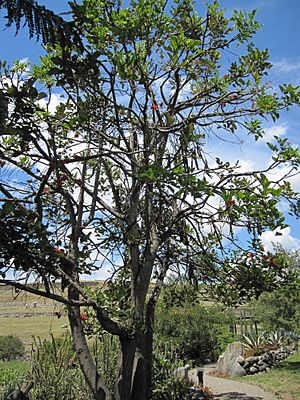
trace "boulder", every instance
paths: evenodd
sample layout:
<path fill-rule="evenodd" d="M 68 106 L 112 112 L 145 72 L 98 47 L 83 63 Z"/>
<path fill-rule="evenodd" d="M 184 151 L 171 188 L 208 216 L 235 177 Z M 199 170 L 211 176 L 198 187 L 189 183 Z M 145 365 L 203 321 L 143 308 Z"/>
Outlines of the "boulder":
<path fill-rule="evenodd" d="M 250 374 L 254 374 L 258 372 L 259 371 L 257 367 L 252 366 L 251 368 L 250 366 Z"/>
<path fill-rule="evenodd" d="M 245 362 L 243 366 L 244 369 L 247 370 L 251 367 L 251 366 L 252 365 L 247 362 Z"/>
<path fill-rule="evenodd" d="M 245 369 L 238 363 L 234 364 L 231 374 L 231 376 L 243 376 L 247 374 Z"/>
<path fill-rule="evenodd" d="M 242 356 L 243 350 L 242 344 L 238 342 L 236 342 L 228 345 L 224 353 L 220 356 L 218 361 L 217 364 L 217 371 L 221 372 L 226 373 L 232 376 L 241 376 L 246 374 L 245 370 L 244 369 L 239 363 L 236 359 L 241 359 L 238 357 Z"/>
<path fill-rule="evenodd" d="M 254 364 L 258 362 L 259 361 L 259 357 L 257 356 L 250 356 L 249 358 L 248 356 L 245 360 L 246 362 L 250 364 Z"/>
<path fill-rule="evenodd" d="M 259 371 L 261 372 L 265 372 L 267 367 L 267 366 L 265 363 L 264 365 L 260 365 L 259 367 Z"/>
<path fill-rule="evenodd" d="M 22 391 L 18 389 L 17 389 L 13 391 L 9 394 L 9 395 L 5 397 L 5 400 L 29 400 L 28 396 Z"/>
<path fill-rule="evenodd" d="M 245 364 L 245 360 L 243 356 L 238 356 L 240 357 L 237 357 L 236 361 L 241 365 L 243 366 Z"/>

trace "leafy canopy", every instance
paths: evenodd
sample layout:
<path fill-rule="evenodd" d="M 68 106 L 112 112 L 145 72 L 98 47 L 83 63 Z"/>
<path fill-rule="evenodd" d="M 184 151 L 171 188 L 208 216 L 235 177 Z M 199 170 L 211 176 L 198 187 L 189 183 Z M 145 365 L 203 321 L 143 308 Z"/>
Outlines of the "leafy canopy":
<path fill-rule="evenodd" d="M 287 179 L 299 170 L 299 152 L 285 139 L 277 138 L 277 144 L 267 144 L 273 155 L 271 163 L 262 170 L 244 171 L 238 160 L 233 164 L 208 152 L 208 144 L 227 142 L 241 143 L 246 138 L 256 140 L 264 136 L 263 124 L 266 119 L 277 120 L 281 111 L 299 103 L 299 88 L 288 84 L 280 86 L 280 92 L 275 92 L 266 78 L 271 67 L 267 50 L 259 50 L 251 40 L 260 26 L 253 12 L 236 11 L 228 19 L 216 0 L 198 15 L 191 0 L 169 2 L 148 0 L 132 1 L 129 6 L 113 1 L 84 0 L 81 5 L 70 1 L 72 25 L 81 38 L 80 43 L 64 46 L 57 42 L 47 46 L 48 54 L 41 59 L 41 64 L 26 72 L 25 64 L 19 63 L 10 68 L 2 62 L 0 95 L 1 133 L 0 151 L 2 170 L 0 188 L 2 200 L 1 228 L 10 234 L 1 241 L 3 279 L 11 268 L 28 276 L 33 273 L 42 279 L 50 294 L 52 279 L 62 279 L 74 286 L 79 273 L 96 271 L 109 262 L 119 289 L 115 292 L 123 310 L 144 309 L 144 302 L 154 301 L 168 270 L 187 276 L 192 282 L 205 282 L 215 286 L 229 298 L 232 291 L 234 301 L 245 291 L 245 297 L 282 283 L 286 277 L 284 264 L 279 263 L 277 270 L 271 263 L 262 261 L 259 238 L 264 229 L 274 229 L 287 226 L 277 204 L 282 200 L 289 202 L 294 212 L 298 212 L 299 199 Z M 114 314 L 108 292 L 97 299 L 105 311 Z M 249 233 L 249 243 L 244 250 L 235 235 L 240 228 Z M 250 250 L 261 258 L 254 266 L 244 263 Z M 64 97 L 54 111 L 51 106 L 58 93 Z M 9 184 L 9 177 L 16 181 L 17 185 Z M 128 291 L 120 290 L 125 281 Z M 115 316 L 119 323 L 121 313 Z M 234 286 L 229 277 L 234 276 Z"/>

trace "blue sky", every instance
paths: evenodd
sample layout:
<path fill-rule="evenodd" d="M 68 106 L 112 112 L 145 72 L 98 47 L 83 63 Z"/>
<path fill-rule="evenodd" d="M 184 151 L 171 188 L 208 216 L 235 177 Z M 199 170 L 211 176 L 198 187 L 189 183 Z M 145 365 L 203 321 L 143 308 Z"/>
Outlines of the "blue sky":
<path fill-rule="evenodd" d="M 270 78 L 275 86 L 284 82 L 290 82 L 296 85 L 300 85 L 300 26 L 299 22 L 300 10 L 300 0 L 239 0 L 235 1 L 229 0 L 220 0 L 221 7 L 226 8 L 229 16 L 234 8 L 247 9 L 257 8 L 257 19 L 264 25 L 253 41 L 259 48 L 269 48 L 270 60 L 274 66 Z M 33 39 L 28 41 L 28 32 L 26 28 L 15 37 L 14 28 L 4 29 L 3 11 L 0 15 L 0 38 L 1 44 L 0 59 L 12 62 L 13 60 L 27 58 L 32 61 L 38 62 L 38 58 L 43 52 L 41 45 Z M 289 137 L 290 141 L 296 145 L 300 145 L 300 109 L 295 109 L 287 113 L 283 113 L 281 118 L 275 123 L 266 124 L 268 134 L 277 134 Z M 300 231 L 299 222 L 293 218 L 287 218 L 291 228 L 285 229 L 282 236 L 276 236 L 271 232 L 264 233 L 263 239 L 266 246 L 271 248 L 271 241 L 279 241 L 288 248 L 300 247 Z M 236 153 L 244 165 L 249 167 L 262 163 L 268 156 L 262 142 L 251 145 L 246 142 L 243 146 L 239 146 Z M 41 0 L 38 2 L 57 12 L 62 12 L 68 9 L 67 0 Z M 295 188 L 300 191 L 300 176 L 294 179 Z M 224 156 L 228 156 L 233 150 L 223 145 Z M 204 1 L 197 0 L 196 4 L 198 9 L 204 9 Z"/>

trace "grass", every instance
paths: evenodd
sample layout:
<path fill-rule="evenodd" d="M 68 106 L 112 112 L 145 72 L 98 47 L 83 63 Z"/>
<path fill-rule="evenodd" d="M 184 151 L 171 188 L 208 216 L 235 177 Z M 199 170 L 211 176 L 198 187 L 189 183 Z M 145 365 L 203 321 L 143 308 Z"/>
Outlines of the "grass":
<path fill-rule="evenodd" d="M 5 335 L 12 335 L 17 336 L 26 343 L 32 342 L 32 336 L 38 336 L 42 339 L 50 339 L 51 335 L 59 336 L 65 333 L 68 321 L 65 315 L 58 319 L 54 314 L 57 311 L 63 311 L 63 306 L 56 303 L 51 300 L 42 298 L 25 292 L 16 293 L 11 287 L 2 285 L 0 288 L 0 336 Z"/>
<path fill-rule="evenodd" d="M 256 385 L 261 387 L 266 390 L 275 394 L 282 400 L 300 400 L 300 352 L 297 353 L 280 363 L 275 367 L 268 372 L 268 373 L 256 375 L 250 375 L 243 377 L 234 379 L 244 382 L 248 382 Z"/>
<path fill-rule="evenodd" d="M 54 316 L 32 316 L 30 317 L 22 317 L 18 318 L 10 317 L 1 318 L 5 323 L 0 325 L 0 336 L 11 335 L 18 336 L 21 340 L 26 341 L 31 341 L 32 336 L 38 336 L 42 339 L 48 339 L 51 337 L 51 333 L 55 336 L 59 336 L 66 332 L 66 326 L 68 326 L 68 322 L 66 317 L 62 317 L 58 319 Z"/>
<path fill-rule="evenodd" d="M 26 361 L 22 360 L 14 360 L 5 362 L 0 361 L 0 386 L 4 386 L 14 381 L 23 376 L 29 371 L 30 367 L 30 363 Z"/>

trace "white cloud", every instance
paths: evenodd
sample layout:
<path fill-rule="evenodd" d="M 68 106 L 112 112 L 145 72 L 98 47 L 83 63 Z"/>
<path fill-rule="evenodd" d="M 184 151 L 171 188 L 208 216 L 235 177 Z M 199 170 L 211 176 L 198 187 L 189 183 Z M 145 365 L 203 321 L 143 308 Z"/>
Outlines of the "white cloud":
<path fill-rule="evenodd" d="M 279 244 L 284 248 L 288 250 L 295 249 L 300 247 L 300 240 L 296 238 L 291 235 L 291 230 L 290 226 L 285 228 L 281 230 L 269 231 L 264 232 L 261 236 L 262 243 L 264 247 L 267 251 L 272 251 L 273 249 L 273 244 Z"/>
<path fill-rule="evenodd" d="M 276 125 L 268 128 L 263 129 L 265 133 L 262 139 L 259 140 L 266 142 L 272 142 L 270 141 L 274 140 L 274 136 L 276 136 L 280 137 L 285 136 L 288 130 L 288 126 L 284 124 L 280 125 Z"/>
<path fill-rule="evenodd" d="M 268 179 L 274 182 L 278 182 L 282 180 L 288 181 L 290 183 L 292 187 L 295 191 L 300 192 L 300 173 L 297 169 L 291 170 L 293 169 L 289 166 L 285 165 L 268 172 L 266 175 Z"/>
<path fill-rule="evenodd" d="M 283 73 L 300 72 L 300 61 L 293 62 L 289 62 L 286 58 L 284 58 L 279 61 L 271 63 L 273 64 L 272 72 L 280 74 L 281 73 Z"/>
<path fill-rule="evenodd" d="M 111 268 L 105 267 L 102 268 L 90 274 L 81 274 L 81 278 L 83 281 L 100 280 L 105 280 L 109 279 L 112 275 Z"/>
<path fill-rule="evenodd" d="M 39 100 L 39 102 L 38 102 L 41 107 L 46 109 L 52 114 L 54 113 L 56 109 L 59 104 L 66 101 L 64 98 L 62 98 L 60 94 L 52 93 L 50 98 L 50 102 L 48 98 Z"/>
<path fill-rule="evenodd" d="M 257 166 L 254 160 L 241 159 L 240 161 L 239 159 L 239 166 L 240 166 L 238 170 L 239 173 L 246 173 L 255 169 L 256 169 L 255 167 Z"/>

